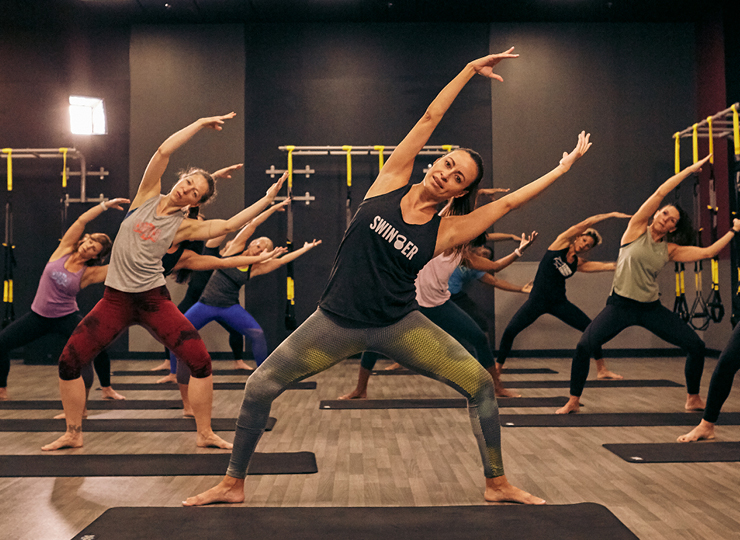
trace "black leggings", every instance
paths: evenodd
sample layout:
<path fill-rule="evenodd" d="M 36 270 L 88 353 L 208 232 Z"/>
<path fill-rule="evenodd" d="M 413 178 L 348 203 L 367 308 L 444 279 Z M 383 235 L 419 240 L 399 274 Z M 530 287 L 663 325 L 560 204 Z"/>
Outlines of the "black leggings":
<path fill-rule="evenodd" d="M 740 323 L 735 328 L 731 337 L 725 348 L 721 354 L 712 376 L 710 383 L 706 406 L 703 417 L 706 422 L 716 423 L 723 405 L 730 393 L 735 375 L 740 369 Z"/>
<path fill-rule="evenodd" d="M 591 324 L 591 319 L 579 308 L 565 298 L 556 302 L 530 297 L 515 314 L 507 326 L 503 334 L 499 348 L 496 363 L 503 365 L 511 350 L 516 336 L 532 324 L 541 316 L 545 314 L 550 314 L 572 327 L 582 332 Z M 598 344 L 593 351 L 594 359 L 602 359 L 602 348 Z"/>
<path fill-rule="evenodd" d="M 685 377 L 688 394 L 698 394 L 704 365 L 705 345 L 696 333 L 677 315 L 663 306 L 659 301 L 644 303 L 628 299 L 612 293 L 604 309 L 585 330 L 578 344 L 571 369 L 570 395 L 581 396 L 589 371 L 589 361 L 593 351 L 616 336 L 623 330 L 631 326 L 640 326 L 652 332 L 660 338 L 683 349 L 687 354 L 685 366 Z"/>
<path fill-rule="evenodd" d="M 0 388 L 6 388 L 10 365 L 9 355 L 12 350 L 30 343 L 48 334 L 55 333 L 68 340 L 79 323 L 82 319 L 78 311 L 62 317 L 54 318 L 43 317 L 31 311 L 18 319 L 0 332 Z M 102 387 L 110 387 L 110 359 L 105 350 L 95 357 L 93 365 Z M 93 369 L 89 366 L 81 372 L 86 388 L 91 388 L 93 383 Z"/>

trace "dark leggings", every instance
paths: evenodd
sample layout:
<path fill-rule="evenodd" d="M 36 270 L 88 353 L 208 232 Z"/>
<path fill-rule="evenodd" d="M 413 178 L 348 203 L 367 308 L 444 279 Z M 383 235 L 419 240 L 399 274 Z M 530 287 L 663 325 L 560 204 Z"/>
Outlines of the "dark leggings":
<path fill-rule="evenodd" d="M 591 320 L 582 310 L 566 299 L 554 302 L 534 297 L 530 297 L 517 311 L 507 326 L 502 336 L 496 361 L 499 364 L 503 365 L 511 351 L 515 337 L 532 324 L 541 316 L 545 314 L 550 314 L 572 327 L 582 332 L 591 324 Z M 602 348 L 598 344 L 593 351 L 594 359 L 602 359 Z"/>
<path fill-rule="evenodd" d="M 451 295 L 450 300 L 451 300 L 471 317 L 483 332 L 488 332 L 488 321 L 486 316 L 479 306 L 472 300 L 466 292 L 462 291 Z"/>
<path fill-rule="evenodd" d="M 46 335 L 54 333 L 68 340 L 79 323 L 83 319 L 77 311 L 59 318 L 48 318 L 31 311 L 12 323 L 0 332 L 0 388 L 6 388 L 10 365 L 9 355 L 12 350 L 28 344 Z M 94 367 L 102 387 L 110 387 L 110 359 L 105 349 L 94 359 Z M 81 373 L 87 389 L 91 388 L 93 383 L 93 374 L 92 367 L 89 363 Z"/>
<path fill-rule="evenodd" d="M 240 333 L 232 328 L 227 324 L 221 321 L 217 321 L 229 334 L 229 344 L 235 360 L 243 360 L 244 336 Z M 189 294 L 189 289 L 184 298 L 177 306 L 178 310 L 184 314 L 199 300 L 200 292 L 197 296 Z M 177 372 L 177 356 L 170 358 L 170 353 L 169 349 L 165 348 L 165 356 L 170 359 L 170 372 L 174 374 Z"/>
<path fill-rule="evenodd" d="M 196 378 L 204 378 L 211 375 L 211 360 L 204 344 L 195 328 L 179 311 L 171 300 L 165 286 L 140 293 L 126 293 L 107 286 L 103 297 L 75 329 L 61 355 L 59 365 L 59 375 L 62 380 L 73 380 L 80 377 L 81 369 L 127 328 L 135 324 L 141 325 L 148 330 L 187 364 Z"/>
<path fill-rule="evenodd" d="M 703 419 L 708 422 L 716 423 L 723 405 L 730 393 L 735 375 L 740 369 L 740 323 L 735 328 L 731 337 L 728 343 L 722 352 L 711 379 Z"/>
<path fill-rule="evenodd" d="M 632 326 L 640 326 L 652 332 L 660 338 L 683 349 L 687 354 L 685 366 L 685 377 L 688 394 L 698 394 L 704 365 L 705 345 L 695 332 L 677 315 L 663 306 L 659 301 L 644 303 L 624 298 L 612 293 L 604 309 L 585 330 L 578 344 L 572 364 L 571 372 L 570 395 L 581 396 L 589 371 L 589 360 L 594 350 L 613 338 L 626 328 Z"/>
<path fill-rule="evenodd" d="M 426 317 L 456 340 L 468 348 L 472 348 L 471 353 L 484 368 L 488 369 L 494 365 L 494 359 L 486 337 L 482 330 L 468 314 L 452 301 L 448 300 L 442 305 L 430 308 L 424 307 L 419 308 L 420 313 Z M 371 371 L 380 355 L 372 351 L 365 351 L 362 355 L 361 366 Z"/>

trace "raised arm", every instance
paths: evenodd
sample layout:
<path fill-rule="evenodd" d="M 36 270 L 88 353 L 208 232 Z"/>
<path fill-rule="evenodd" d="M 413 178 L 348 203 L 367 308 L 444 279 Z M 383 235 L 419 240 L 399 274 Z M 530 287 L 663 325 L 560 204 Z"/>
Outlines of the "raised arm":
<path fill-rule="evenodd" d="M 671 243 L 668 244 L 669 257 L 671 261 L 680 262 L 692 262 L 713 257 L 717 255 L 723 248 L 727 246 L 737 233 L 740 232 L 740 220 L 734 218 L 732 228 L 724 235 L 710 246 L 702 248 L 694 246 L 682 246 Z"/>
<path fill-rule="evenodd" d="M 571 227 L 559 235 L 553 243 L 549 246 L 548 250 L 559 250 L 568 247 L 585 231 L 589 228 L 600 222 L 610 218 L 630 218 L 630 215 L 619 212 L 610 212 L 612 213 L 598 214 L 590 217 Z"/>
<path fill-rule="evenodd" d="M 484 257 L 479 256 L 469 252 L 465 257 L 468 264 L 473 269 L 490 273 L 495 273 L 505 268 L 522 256 L 524 251 L 533 243 L 539 234 L 534 230 L 529 236 L 522 234 L 519 246 L 510 254 L 498 260 L 492 261 Z"/>
<path fill-rule="evenodd" d="M 213 238 L 239 230 L 251 220 L 255 218 L 271 204 L 287 177 L 287 172 L 281 178 L 268 189 L 264 197 L 228 220 L 221 220 L 217 219 L 202 221 L 184 219 L 173 241 L 174 245 L 184 240 L 205 240 Z"/>
<path fill-rule="evenodd" d="M 484 232 L 499 219 L 512 210 L 518 208 L 542 192 L 561 176 L 567 172 L 577 160 L 584 155 L 591 145 L 589 141 L 590 135 L 582 131 L 578 137 L 577 145 L 571 153 L 565 152 L 557 167 L 538 179 L 507 195 L 498 200 L 485 205 L 464 216 L 450 216 L 442 218 L 436 243 L 435 256 L 440 253 L 452 247 L 466 243 Z"/>
<path fill-rule="evenodd" d="M 488 78 L 503 81 L 502 77 L 493 72 L 493 67 L 505 59 L 518 57 L 518 54 L 511 54 L 513 47 L 506 52 L 491 55 L 481 58 L 469 63 L 451 82 L 446 85 L 429 106 L 423 116 L 395 149 L 383 167 L 375 181 L 366 194 L 365 198 L 369 198 L 395 190 L 407 184 L 412 172 L 416 156 L 423 147 L 461 90 L 476 73 Z"/>
<path fill-rule="evenodd" d="M 507 241 L 511 240 L 519 242 L 522 238 L 516 235 L 508 233 L 486 233 L 486 241 L 498 242 L 501 241 Z"/>
<path fill-rule="evenodd" d="M 621 240 L 621 245 L 627 244 L 633 241 L 642 235 L 646 229 L 649 222 L 655 213 L 660 207 L 663 199 L 685 179 L 692 174 L 700 171 L 702 165 L 708 161 L 711 156 L 710 155 L 684 169 L 667 180 L 646 200 L 635 214 L 631 218 Z"/>
<path fill-rule="evenodd" d="M 170 136 L 162 143 L 150 160 L 143 176 L 136 195 L 131 206 L 132 211 L 145 201 L 161 192 L 161 178 L 165 171 L 171 155 L 203 128 L 208 128 L 220 131 L 225 120 L 232 118 L 237 114 L 233 112 L 226 115 L 201 118 Z"/>
<path fill-rule="evenodd" d="M 275 270 L 280 267 L 285 265 L 301 256 L 321 243 L 323 241 L 314 239 L 312 242 L 305 242 L 303 247 L 294 251 L 288 253 L 278 258 L 274 258 L 262 263 L 254 265 L 252 268 L 251 277 L 266 274 Z"/>
<path fill-rule="evenodd" d="M 286 249 L 280 247 L 270 251 L 265 251 L 255 256 L 248 256 L 242 255 L 224 258 L 198 254 L 190 250 L 186 250 L 172 270 L 187 269 L 198 271 L 230 268 L 243 268 L 251 265 L 265 262 L 286 252 Z"/>
<path fill-rule="evenodd" d="M 237 234 L 224 251 L 222 256 L 229 256 L 244 251 L 248 239 L 253 235 L 256 228 L 267 220 L 274 213 L 282 210 L 291 203 L 291 199 L 286 199 L 272 206 L 247 223 Z"/>
<path fill-rule="evenodd" d="M 111 208 L 123 210 L 122 205 L 130 203 L 129 199 L 121 198 L 117 198 L 108 201 L 104 201 L 97 205 L 89 209 L 78 217 L 76 221 L 67 229 L 61 240 L 59 245 L 50 257 L 49 262 L 56 260 L 72 251 L 77 243 L 83 235 L 87 224 L 101 215 L 102 213 Z"/>

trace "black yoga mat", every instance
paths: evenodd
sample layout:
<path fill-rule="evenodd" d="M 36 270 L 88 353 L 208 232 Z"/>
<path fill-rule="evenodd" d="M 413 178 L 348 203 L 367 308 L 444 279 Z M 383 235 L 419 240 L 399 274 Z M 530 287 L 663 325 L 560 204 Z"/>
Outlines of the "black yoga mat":
<path fill-rule="evenodd" d="M 558 372 L 548 368 L 503 368 L 503 374 L 557 374 Z M 385 369 L 376 369 L 372 370 L 372 375 L 418 375 L 415 371 L 404 368 L 402 369 L 387 370 Z"/>
<path fill-rule="evenodd" d="M 116 383 L 116 390 L 178 390 L 178 385 L 175 383 L 165 383 L 161 384 L 151 383 Z M 214 390 L 244 390 L 245 382 L 214 382 L 213 385 Z M 290 390 L 307 389 L 316 389 L 317 385 L 316 381 L 302 381 L 292 384 L 286 388 Z"/>
<path fill-rule="evenodd" d="M 152 370 L 120 370 L 111 372 L 113 376 L 153 376 L 162 377 L 168 374 L 168 370 L 150 371 Z M 249 370 L 237 369 L 212 369 L 212 375 L 227 375 L 248 376 L 253 372 Z"/>
<path fill-rule="evenodd" d="M 87 403 L 88 410 L 152 410 L 175 409 L 183 409 L 182 400 L 130 400 L 89 400 Z M 11 410 L 62 410 L 62 402 L 57 400 L 22 400 L 16 401 L 8 400 L 6 401 L 0 401 L 0 409 Z"/>
<path fill-rule="evenodd" d="M 499 538 L 509 540 L 636 540 L 636 536 L 605 507 L 594 503 L 535 506 L 511 505 L 412 507 L 233 507 L 216 506 L 205 508 L 143 507 L 109 509 L 72 539 L 101 538 L 108 540 L 138 540 L 144 538 L 176 538 L 182 540 L 213 538 L 221 540 L 243 540 L 246 536 L 263 540 L 282 540 L 289 538 L 304 540 L 374 539 L 441 540 Z"/>
<path fill-rule="evenodd" d="M 157 418 L 155 419 L 84 419 L 82 425 L 83 432 L 178 432 L 197 431 L 194 418 Z M 0 421 L 0 432 L 66 432 L 66 424 L 64 419 L 6 419 Z M 211 425 L 213 431 L 235 431 L 236 418 L 212 418 Z M 276 422 L 275 418 L 269 417 L 265 431 L 272 430 Z"/>
<path fill-rule="evenodd" d="M 564 415 L 550 414 L 538 414 L 500 415 L 501 425 L 505 427 L 598 427 L 621 426 L 635 427 L 640 426 L 693 426 L 698 424 L 702 417 L 702 412 L 678 412 L 672 413 L 581 413 Z M 740 425 L 740 413 L 723 413 L 718 424 L 731 425 Z"/>
<path fill-rule="evenodd" d="M 321 400 L 319 409 L 408 409 L 431 408 L 467 408 L 467 401 L 463 398 L 419 398 L 417 399 L 367 399 L 345 400 Z M 510 398 L 497 398 L 499 407 L 557 407 L 565 405 L 568 400 L 566 396 L 560 397 L 548 397 L 536 398 L 532 397 Z"/>
<path fill-rule="evenodd" d="M 731 442 L 701 441 L 703 442 L 681 443 L 676 442 L 670 443 L 626 444 L 603 444 L 605 448 L 624 460 L 633 463 L 669 463 L 692 462 L 735 462 L 740 461 L 740 442 Z"/>
<path fill-rule="evenodd" d="M 632 387 L 680 387 L 684 385 L 672 381 L 660 379 L 654 380 L 627 379 L 623 380 L 599 380 L 595 379 L 586 381 L 586 388 L 593 388 Z M 567 380 L 520 381 L 514 380 L 505 380 L 506 387 L 515 388 L 569 388 L 571 383 Z M 116 388 L 122 385 L 117 384 Z"/>
<path fill-rule="evenodd" d="M 0 456 L 0 477 L 81 477 L 104 476 L 158 476 L 223 475 L 228 467 L 230 452 L 201 454 L 117 454 L 113 455 L 75 454 L 10 455 Z M 257 453 L 253 455 L 249 468 L 248 475 L 277 474 L 309 474 L 318 472 L 314 454 L 310 452 L 282 453 Z M 169 534 L 165 528 L 159 533 L 155 534 L 149 538 L 169 537 L 178 539 L 178 534 Z M 112 537 L 113 531 L 109 531 L 100 538 Z M 203 538 L 219 537 L 207 535 Z"/>

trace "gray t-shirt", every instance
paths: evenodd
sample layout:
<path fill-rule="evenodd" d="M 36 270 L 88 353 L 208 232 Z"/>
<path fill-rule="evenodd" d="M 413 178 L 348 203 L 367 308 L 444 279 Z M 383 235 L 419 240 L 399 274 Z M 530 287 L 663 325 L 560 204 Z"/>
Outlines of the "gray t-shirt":
<path fill-rule="evenodd" d="M 157 206 L 163 195 L 160 194 L 149 199 L 126 216 L 121 224 L 112 249 L 111 258 L 105 285 L 120 291 L 132 293 L 144 292 L 165 285 L 166 281 L 163 272 L 162 258 L 168 250 L 185 215 L 182 210 L 173 214 L 160 216 L 156 215 Z"/>
<path fill-rule="evenodd" d="M 669 255 L 666 241 L 654 242 L 650 233 L 647 229 L 642 235 L 632 242 L 621 247 L 619 252 L 613 284 L 613 291 L 619 295 L 640 302 L 652 302 L 659 299 L 659 288 L 657 282 L 657 276 L 663 268 L 669 261 Z"/>
<path fill-rule="evenodd" d="M 251 265 L 245 269 L 235 268 L 219 269 L 213 273 L 200 297 L 199 302 L 210 306 L 226 308 L 239 303 L 239 289 L 250 280 Z"/>

